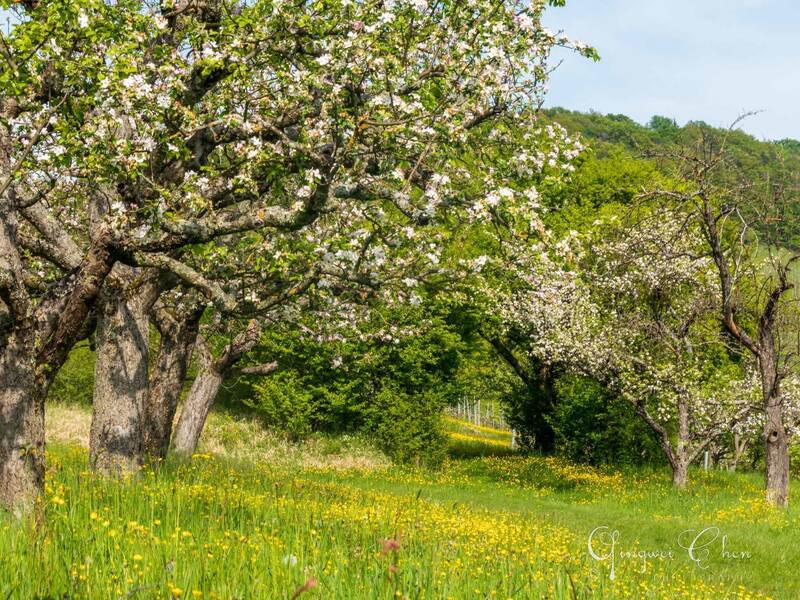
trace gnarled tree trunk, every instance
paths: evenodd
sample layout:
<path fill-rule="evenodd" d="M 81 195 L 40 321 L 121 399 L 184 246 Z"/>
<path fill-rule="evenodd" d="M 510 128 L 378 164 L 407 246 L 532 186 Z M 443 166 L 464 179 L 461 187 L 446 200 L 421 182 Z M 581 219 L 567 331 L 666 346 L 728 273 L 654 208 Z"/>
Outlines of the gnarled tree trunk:
<path fill-rule="evenodd" d="M 11 335 L 0 357 L 0 506 L 4 506 L 19 515 L 29 512 L 43 488 L 45 460 L 44 451 L 44 392 L 36 376 L 35 359 L 31 351 L 33 346 L 31 336 L 21 335 Z"/>
<path fill-rule="evenodd" d="M 44 437 L 43 396 L 37 383 L 34 326 L 31 316 L 32 307 L 24 282 L 24 268 L 17 247 L 17 231 L 15 214 L 6 207 L 0 195 L 0 306 L 4 317 L 0 334 L 0 432 L 0 504 L 18 514 L 29 511 L 43 488 L 44 470 Z M 0 165 L 7 163 L 7 156 L 0 143 Z M 0 141 L 4 137 L 0 128 Z"/>
<path fill-rule="evenodd" d="M 764 430 L 766 473 L 766 501 L 774 506 L 784 507 L 788 505 L 789 489 L 789 473 L 790 465 L 788 436 L 783 423 L 783 406 L 779 394 L 777 378 L 766 373 L 762 375 L 765 410 L 765 421 Z"/>
<path fill-rule="evenodd" d="M 786 293 L 795 286 L 789 278 L 791 265 L 800 255 L 795 255 L 776 268 L 777 281 L 767 296 L 767 300 L 758 317 L 757 338 L 753 338 L 737 323 L 734 302 L 735 279 L 731 272 L 723 246 L 717 218 L 706 201 L 703 220 L 720 277 L 723 305 L 723 322 L 728 332 L 757 359 L 761 383 L 765 422 L 764 436 L 766 469 L 765 475 L 766 501 L 775 506 L 783 507 L 788 505 L 789 455 L 787 436 L 783 422 L 783 408 L 779 392 L 782 375 L 779 338 L 780 332 L 777 321 Z"/>
<path fill-rule="evenodd" d="M 90 436 L 90 464 L 98 471 L 109 474 L 117 474 L 135 470 L 143 464 L 144 454 L 143 433 L 145 408 L 148 391 L 149 327 L 149 312 L 156 297 L 158 287 L 152 273 L 143 273 L 122 265 L 117 265 L 103 291 L 98 314 L 96 335 L 97 355 L 93 400 L 93 413 Z"/>
<path fill-rule="evenodd" d="M 200 352 L 199 369 L 197 376 L 186 398 L 173 438 L 173 447 L 177 453 L 188 456 L 194 453 L 211 407 L 218 393 L 224 379 L 224 373 L 217 369 L 217 365 L 207 348 Z"/>
<path fill-rule="evenodd" d="M 765 427 L 766 453 L 766 486 L 767 502 L 774 505 L 783 507 L 788 505 L 789 477 L 790 464 L 787 435 L 780 418 L 780 410 L 768 409 Z"/>
<path fill-rule="evenodd" d="M 101 287 L 114 262 L 108 246 L 109 231 L 100 231 L 77 269 L 48 290 L 36 305 L 31 302 L 21 281 L 25 274 L 17 250 L 12 216 L 0 210 L 0 273 L 7 281 L 0 281 L 0 299 L 6 308 L 9 318 L 0 335 L 3 347 L 0 353 L 0 504 L 19 515 L 29 511 L 43 493 L 44 475 L 44 401 L 49 387 L 77 340 L 86 334 L 85 327 Z"/>
<path fill-rule="evenodd" d="M 156 360 L 151 373 L 145 416 L 144 438 L 145 452 L 150 456 L 156 458 L 164 458 L 168 451 L 176 409 L 198 333 L 199 323 L 204 309 L 198 309 L 185 319 L 177 319 L 164 310 L 158 312 L 155 321 L 161 336 Z"/>
<path fill-rule="evenodd" d="M 765 416 L 764 433 L 766 470 L 765 475 L 766 499 L 769 504 L 780 507 L 788 506 L 789 488 L 789 469 L 790 465 L 788 439 L 783 420 L 783 404 L 780 394 L 781 375 L 778 366 L 778 357 L 772 329 L 772 319 L 761 318 L 759 330 L 758 360 Z M 773 298 L 778 297 L 773 292 Z"/>

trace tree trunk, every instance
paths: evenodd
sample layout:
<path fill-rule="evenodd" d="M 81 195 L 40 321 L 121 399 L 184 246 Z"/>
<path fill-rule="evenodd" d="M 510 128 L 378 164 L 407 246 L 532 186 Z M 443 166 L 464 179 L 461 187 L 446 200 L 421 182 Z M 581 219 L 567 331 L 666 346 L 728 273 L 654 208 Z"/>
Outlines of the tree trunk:
<path fill-rule="evenodd" d="M 36 304 L 32 303 L 22 282 L 24 272 L 16 242 L 15 220 L 9 211 L 0 210 L 0 299 L 7 313 L 6 323 L 0 335 L 4 347 L 0 351 L 0 505 L 10 509 L 17 515 L 30 511 L 44 491 L 44 402 L 49 386 L 78 339 L 85 334 L 85 327 L 102 285 L 114 262 L 108 243 L 110 235 L 109 230 L 99 230 L 79 268 L 51 286 Z"/>
<path fill-rule="evenodd" d="M 185 400 L 173 439 L 173 447 L 176 453 L 186 456 L 190 456 L 195 452 L 209 413 L 224 380 L 234 369 L 222 359 L 215 361 L 205 349 L 201 353 L 199 372 Z M 276 362 L 235 370 L 236 373 L 248 375 L 268 375 L 278 367 Z"/>
<path fill-rule="evenodd" d="M 187 456 L 194 453 L 211 407 L 224 380 L 234 369 L 236 365 L 246 353 L 250 351 L 261 338 L 261 327 L 257 321 L 251 320 L 245 330 L 238 334 L 228 345 L 220 358 L 216 359 L 202 336 L 197 337 L 196 347 L 199 365 L 199 372 L 188 394 L 176 428 L 173 443 L 174 448 L 177 453 Z M 275 362 L 238 370 L 241 374 L 266 375 L 278 368 Z"/>
<path fill-rule="evenodd" d="M 9 509 L 18 516 L 30 512 L 43 490 L 45 460 L 44 447 L 44 392 L 36 377 L 35 358 L 31 353 L 32 341 L 25 336 L 11 335 L 0 357 L 0 506 Z"/>
<path fill-rule="evenodd" d="M 766 496 L 767 502 L 775 506 L 784 507 L 788 505 L 789 482 L 789 470 L 790 466 L 788 438 L 782 420 L 782 406 L 777 399 L 773 399 L 767 406 L 765 428 L 764 432 L 765 442 L 766 477 Z"/>
<path fill-rule="evenodd" d="M 780 507 L 788 506 L 789 482 L 789 468 L 790 464 L 788 438 L 783 422 L 783 406 L 779 390 L 780 380 L 775 358 L 774 343 L 767 344 L 762 342 L 763 351 L 759 359 L 765 415 L 764 434 L 766 471 L 765 475 L 766 499 L 769 504 Z M 766 336 L 762 332 L 762 341 Z"/>
<path fill-rule="evenodd" d="M 226 347 L 221 357 L 217 360 L 201 335 L 197 337 L 196 347 L 199 365 L 199 372 L 188 394 L 176 428 L 173 445 L 176 452 L 183 455 L 192 455 L 195 451 L 210 409 L 225 378 L 234 368 L 241 358 L 257 344 L 261 337 L 261 325 L 255 320 L 251 320 L 244 331 L 240 332 Z M 240 373 L 265 375 L 277 368 L 276 362 L 241 370 Z"/>
<path fill-rule="evenodd" d="M 104 289 L 98 317 L 96 334 L 97 354 L 93 400 L 93 414 L 90 435 L 90 464 L 99 471 L 108 474 L 117 474 L 137 470 L 143 462 L 143 421 L 145 404 L 148 391 L 149 329 L 148 311 L 151 305 L 149 291 L 136 287 L 136 292 L 130 295 L 127 290 L 135 275 L 130 268 L 118 265 Z M 150 287 L 145 282 L 141 288 Z"/>
<path fill-rule="evenodd" d="M 681 397 L 678 401 L 678 443 L 674 458 L 671 461 L 673 474 L 672 481 L 674 486 L 680 489 L 685 488 L 688 480 L 689 450 L 690 445 L 689 406 L 685 398 Z"/>
<path fill-rule="evenodd" d="M 16 222 L 14 213 L 6 209 L 0 195 L 0 305 L 3 309 L 4 320 L 0 335 L 0 436 L 0 505 L 19 515 L 29 511 L 42 491 L 44 476 L 44 440 L 43 395 L 38 388 L 36 375 L 35 336 L 31 334 L 33 326 L 30 316 L 31 305 L 22 276 L 24 270 L 16 242 Z M 0 142 L 0 166 L 6 164 L 8 157 Z M 0 124 L 0 141 L 4 131 Z"/>
<path fill-rule="evenodd" d="M 554 415 L 556 401 L 555 378 L 550 365 L 542 364 L 539 369 L 539 374 L 535 396 L 535 407 L 537 412 L 534 421 L 534 448 L 544 454 L 551 454 L 555 452 L 555 432 L 549 419 Z"/>
<path fill-rule="evenodd" d="M 689 429 L 689 416 L 688 405 L 684 399 L 679 400 L 678 404 L 679 436 L 677 448 L 673 448 L 669 432 L 652 417 L 641 400 L 633 399 L 632 402 L 636 411 L 650 427 L 656 435 L 662 450 L 672 469 L 672 482 L 675 487 L 681 489 L 686 486 L 688 479 L 688 467 L 692 460 L 692 455 L 690 450 Z"/>
<path fill-rule="evenodd" d="M 672 470 L 672 480 L 673 486 L 679 489 L 683 489 L 686 487 L 688 480 L 688 463 L 684 460 L 679 459 L 671 464 Z"/>
<path fill-rule="evenodd" d="M 173 447 L 177 453 L 186 456 L 191 456 L 195 451 L 209 412 L 224 379 L 224 375 L 217 370 L 212 361 L 207 358 L 201 361 L 200 370 L 187 396 L 174 434 Z"/>
<path fill-rule="evenodd" d="M 554 387 L 555 379 L 552 366 L 540 361 L 535 360 L 527 367 L 520 362 L 510 348 L 498 337 L 479 331 L 480 336 L 489 342 L 498 354 L 512 369 L 525 385 L 529 393 L 529 401 L 523 409 L 524 413 L 524 420 L 528 431 L 520 432 L 521 438 L 526 439 L 532 436 L 534 449 L 545 454 L 552 454 L 555 449 L 555 433 L 550 422 L 555 410 L 556 395 Z"/>
<path fill-rule="evenodd" d="M 179 320 L 164 312 L 156 316 L 156 322 L 161 335 L 157 357 L 151 375 L 145 414 L 144 444 L 146 453 L 151 457 L 164 459 L 169 447 L 174 417 L 197 336 L 199 324 L 203 312 L 200 308 L 186 319 Z"/>

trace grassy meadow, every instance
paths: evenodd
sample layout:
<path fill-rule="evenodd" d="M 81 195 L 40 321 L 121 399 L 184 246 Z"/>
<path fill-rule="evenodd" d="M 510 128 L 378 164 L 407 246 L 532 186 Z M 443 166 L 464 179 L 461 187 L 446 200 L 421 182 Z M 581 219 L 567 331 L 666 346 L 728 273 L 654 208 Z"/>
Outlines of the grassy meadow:
<path fill-rule="evenodd" d="M 672 491 L 666 471 L 623 472 L 578 466 L 556 458 L 526 457 L 510 452 L 508 433 L 448 419 L 451 456 L 438 472 L 395 468 L 360 439 L 318 439 L 295 446 L 263 431 L 247 453 L 240 440 L 256 433 L 256 423 L 213 414 L 201 454 L 186 462 L 171 461 L 144 469 L 132 482 L 98 478 L 89 472 L 82 438 L 88 415 L 73 414 L 81 409 L 60 407 L 51 412 L 46 525 L 37 531 L 32 524 L 0 520 L 0 599 L 33 598 L 344 598 L 505 598 L 800 598 L 799 512 L 770 510 L 762 501 L 759 476 L 696 471 L 686 492 Z M 596 561 L 586 552 L 589 533 L 599 525 L 619 530 L 612 581 L 610 560 Z M 698 542 L 697 565 L 677 542 L 684 531 L 683 544 L 710 525 L 720 528 L 716 540 L 709 532 Z M 595 542 L 596 555 L 605 556 L 609 549 Z M 70 429 L 58 428 L 59 415 L 70 422 Z"/>

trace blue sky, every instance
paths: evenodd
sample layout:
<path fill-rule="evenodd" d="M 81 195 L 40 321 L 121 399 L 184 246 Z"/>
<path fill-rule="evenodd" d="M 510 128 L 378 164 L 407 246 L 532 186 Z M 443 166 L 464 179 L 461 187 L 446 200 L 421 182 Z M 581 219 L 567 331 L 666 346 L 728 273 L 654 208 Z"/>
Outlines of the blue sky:
<path fill-rule="evenodd" d="M 595 46 L 603 59 L 597 64 L 567 52 L 557 52 L 554 57 L 564 61 L 552 76 L 546 106 L 559 106 L 584 111 L 592 109 L 604 113 L 622 113 L 644 123 L 655 113 L 674 118 L 681 124 L 689 120 L 703 120 L 713 125 L 728 125 L 742 112 L 760 110 L 764 112 L 746 120 L 741 127 L 757 137 L 767 139 L 800 138 L 800 0 L 567 0 L 567 7 L 549 9 L 544 22 L 551 30 L 563 30 L 571 37 Z"/>

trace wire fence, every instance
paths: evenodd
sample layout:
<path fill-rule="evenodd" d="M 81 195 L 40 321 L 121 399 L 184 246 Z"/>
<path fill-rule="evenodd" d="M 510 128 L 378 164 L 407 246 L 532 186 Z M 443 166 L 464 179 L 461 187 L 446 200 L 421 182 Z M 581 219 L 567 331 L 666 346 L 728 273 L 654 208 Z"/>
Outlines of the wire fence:
<path fill-rule="evenodd" d="M 455 418 L 480 426 L 485 426 L 508 431 L 512 430 L 505 421 L 501 408 L 495 403 L 483 403 L 479 400 L 461 400 L 457 405 L 446 408 L 446 413 Z"/>

